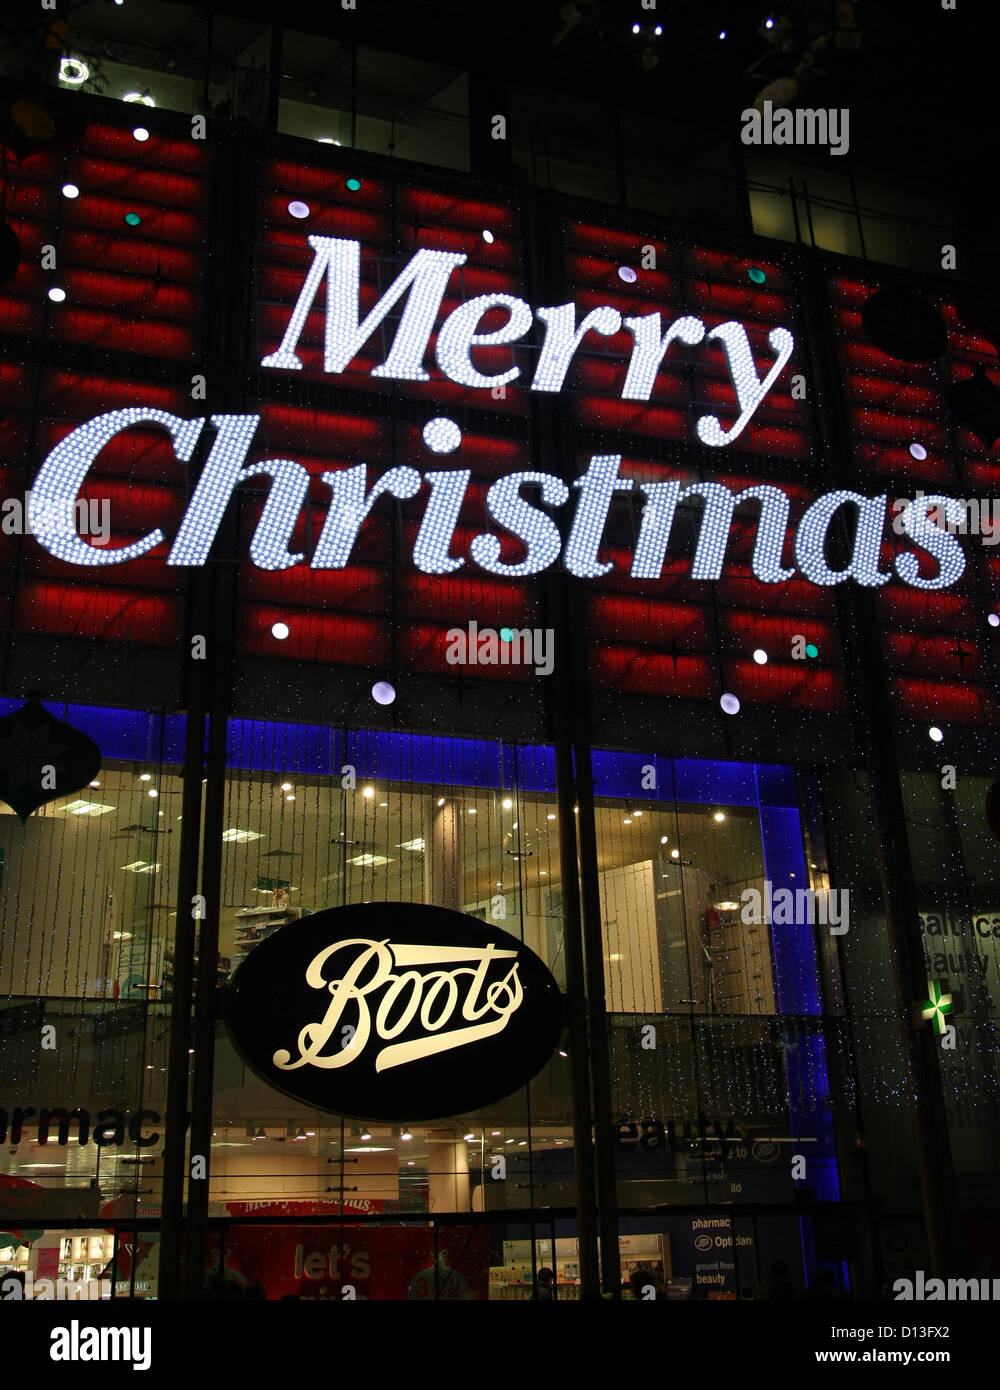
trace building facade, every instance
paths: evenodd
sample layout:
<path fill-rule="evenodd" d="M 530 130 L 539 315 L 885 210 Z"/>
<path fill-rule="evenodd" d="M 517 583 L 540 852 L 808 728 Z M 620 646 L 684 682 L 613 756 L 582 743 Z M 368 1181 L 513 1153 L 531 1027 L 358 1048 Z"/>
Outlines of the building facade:
<path fill-rule="evenodd" d="M 104 59 L 102 91 L 64 56 L 50 108 L 74 129 L 39 145 L 9 141 L 4 210 L 22 259 L 0 288 L 4 776 L 8 790 L 57 768 L 47 799 L 28 818 L 0 813 L 1 1269 L 134 1296 L 172 1298 L 261 1286 L 268 1298 L 518 1298 L 538 1296 L 540 1268 L 555 1271 L 557 1297 L 617 1291 L 641 1270 L 675 1297 L 759 1297 L 780 1261 L 797 1290 L 828 1269 L 839 1287 L 868 1298 L 910 1271 L 983 1273 L 996 1226 L 999 899 L 990 793 L 996 774 L 996 451 L 955 408 L 954 388 L 994 360 L 994 349 L 960 310 L 948 278 L 752 235 L 698 231 L 665 215 L 466 170 L 453 106 L 411 123 L 411 155 L 386 158 L 364 134 L 366 116 L 288 94 L 275 121 L 273 70 L 247 56 L 228 83 L 208 64 L 200 89 L 162 68 L 121 101 L 135 55 Z M 424 1124 L 338 1117 L 266 1086 L 234 1048 L 223 1020 L 231 975 L 260 942 L 321 909 L 362 902 L 432 903 L 499 925 L 541 956 L 563 991 L 563 1040 L 537 1078 L 500 1102 Z M 925 308 L 942 340 L 909 361 L 865 306 L 890 290 Z M 19 715 L 31 697 L 101 751 L 90 785 L 60 794 L 66 731 Z"/>

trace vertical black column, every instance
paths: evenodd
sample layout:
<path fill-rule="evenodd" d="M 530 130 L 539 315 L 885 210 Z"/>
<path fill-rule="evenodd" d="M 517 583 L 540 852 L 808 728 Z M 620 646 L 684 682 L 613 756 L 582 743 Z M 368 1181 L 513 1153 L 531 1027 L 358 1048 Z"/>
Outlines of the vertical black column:
<path fill-rule="evenodd" d="M 176 1300 L 180 1294 L 180 1267 L 185 1177 L 185 1152 L 191 1030 L 191 1011 L 195 934 L 194 901 L 198 892 L 199 844 L 205 733 L 204 690 L 199 663 L 187 658 L 189 679 L 186 700 L 186 736 L 182 791 L 182 816 L 177 887 L 172 994 L 169 1037 L 158 1276 L 158 1296 L 161 1301 Z M 190 633 L 196 631 L 204 593 L 203 575 L 196 573 L 189 590 Z"/>
<path fill-rule="evenodd" d="M 187 836 L 199 837 L 203 776 L 205 780 L 200 879 L 179 895 L 178 924 L 184 921 L 188 1026 L 182 1043 L 185 1093 L 189 1060 L 192 1072 L 190 1157 L 196 1171 L 185 1174 L 183 1136 L 172 1155 L 170 1220 L 179 1225 L 184 1180 L 187 1175 L 188 1202 L 183 1280 L 176 1269 L 175 1233 L 170 1232 L 170 1296 L 197 1298 L 203 1282 L 210 1179 L 215 1028 L 218 1012 L 217 967 L 228 717 L 231 705 L 238 562 L 238 510 L 235 501 L 228 508 L 207 564 L 195 576 L 200 599 L 189 634 L 204 638 L 204 659 L 190 662 L 198 671 L 199 708 L 197 778 L 198 803 L 192 815 L 184 806 L 182 850 Z M 254 227 L 257 152 L 253 138 L 228 125 L 215 132 L 215 175 L 213 179 L 210 254 L 212 293 L 204 366 L 209 414 L 242 409 L 245 402 L 253 256 L 253 234 L 233 242 L 232 227 Z M 197 927 L 197 987 L 193 981 L 195 920 Z M 196 920 L 191 914 L 191 902 L 197 893 L 201 912 Z M 164 1241 L 168 1240 L 168 1211 L 164 1203 Z M 206 718 L 208 722 L 207 761 L 204 746 Z M 194 995 L 194 1018 L 189 1017 Z"/>
<path fill-rule="evenodd" d="M 228 682 L 223 682 L 210 714 L 202 859 L 202 895 L 204 902 L 198 941 L 198 974 L 192 1035 L 194 1051 L 190 1148 L 192 1170 L 197 1161 L 199 1170 L 189 1173 L 185 1288 L 187 1298 L 198 1299 L 204 1278 L 210 1171 L 216 1018 L 218 1014 L 217 961 L 218 953 L 223 820 L 225 804 Z M 219 670 L 227 669 L 220 661 Z"/>
<path fill-rule="evenodd" d="M 598 1230 L 589 1061 L 589 1048 L 585 967 L 584 962 L 574 807 L 573 754 L 570 733 L 571 715 L 565 699 L 568 681 L 559 679 L 553 704 L 564 946 L 566 969 L 574 1158 L 574 1184 L 582 1297 L 591 1299 L 599 1294 Z"/>
<path fill-rule="evenodd" d="M 618 1298 L 621 1292 L 621 1272 L 618 1237 L 617 1189 L 612 1132 L 612 1098 L 610 1064 L 610 1036 L 606 1005 L 603 929 L 600 896 L 588 705 L 584 700 L 575 702 L 574 740 L 580 849 L 580 862 L 591 1072 L 595 1121 L 595 1154 L 603 1289 Z M 577 612 L 572 625 L 576 638 L 574 645 L 574 684 L 577 689 L 588 689 L 585 672 L 585 617 L 582 601 L 576 599 Z"/>
<path fill-rule="evenodd" d="M 585 599 L 579 581 L 560 568 L 553 571 L 544 590 L 556 636 L 552 731 L 558 765 L 572 769 L 560 778 L 558 802 L 560 837 L 573 842 L 573 917 L 564 896 L 564 935 L 579 934 L 573 948 L 579 950 L 584 1004 L 576 1023 L 585 1033 L 593 1152 L 588 1157 L 593 1187 L 580 1192 L 578 1201 L 596 1201 L 603 1290 L 620 1298 L 621 1288 L 611 1102 L 610 1053 L 605 997 L 603 936 L 592 781 L 587 627 Z M 537 223 L 530 247 L 534 303 L 563 303 L 567 298 L 561 256 L 563 240 L 559 199 L 537 194 Z M 571 446 L 572 422 L 568 405 L 560 399 L 535 395 L 532 400 L 532 446 L 535 465 L 557 473 L 570 488 L 579 471 Z M 566 545 L 573 505 L 572 488 L 570 502 L 556 518 Z M 565 896 L 569 869 L 562 863 Z"/>

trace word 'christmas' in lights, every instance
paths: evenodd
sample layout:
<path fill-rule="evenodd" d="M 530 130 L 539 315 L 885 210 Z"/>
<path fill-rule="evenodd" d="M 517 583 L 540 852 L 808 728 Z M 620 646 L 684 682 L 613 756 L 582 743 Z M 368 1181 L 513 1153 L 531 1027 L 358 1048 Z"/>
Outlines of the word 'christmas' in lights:
<path fill-rule="evenodd" d="M 466 557 L 451 551 L 472 474 L 469 469 L 419 471 L 411 466 L 393 466 L 370 484 L 368 466 L 359 464 L 320 474 L 330 493 L 330 504 L 310 561 L 311 569 L 343 569 L 348 565 L 362 526 L 380 496 L 409 500 L 428 490 L 412 553 L 414 567 L 427 574 L 447 575 L 471 562 L 492 575 L 513 578 L 545 571 L 561 557 L 564 569 L 579 578 L 596 579 L 615 569 L 614 561 L 598 559 L 613 496 L 635 491 L 635 479 L 620 476 L 621 454 L 598 454 L 570 487 L 560 477 L 537 470 L 516 471 L 496 479 L 486 491 L 486 508 L 493 524 L 520 540 L 524 553 L 520 560 L 503 560 L 500 538 L 491 529 L 472 537 Z M 904 551 L 883 569 L 881 554 L 889 500 L 840 489 L 817 497 L 806 509 L 795 529 L 793 551 L 798 571 L 815 586 L 833 586 L 850 579 L 867 588 L 885 585 L 895 574 L 910 587 L 934 591 L 952 586 L 964 571 L 965 555 L 957 539 L 936 525 L 928 508 L 951 500 L 929 496 L 907 506 L 900 519 L 902 532 L 934 562 L 935 575 L 922 574 L 918 556 Z M 244 464 L 261 420 L 260 414 L 211 416 L 215 437 L 165 563 L 171 566 L 204 566 L 236 487 L 253 477 L 266 476 L 271 482 L 248 552 L 253 565 L 265 570 L 285 570 L 305 563 L 305 554 L 289 547 L 310 490 L 310 474 L 302 464 L 285 458 Z M 661 576 L 678 507 L 701 501 L 701 520 L 690 573 L 695 580 L 720 580 L 736 506 L 760 504 L 750 569 L 758 581 L 776 585 L 794 577 L 797 569 L 783 562 L 791 509 L 788 495 L 774 484 L 755 484 L 737 492 L 719 483 L 670 481 L 639 483 L 645 502 L 630 570 L 632 579 L 647 581 Z M 156 408 L 131 407 L 108 412 L 74 429 L 49 453 L 32 487 L 37 509 L 36 539 L 49 553 L 66 563 L 90 567 L 121 564 L 148 554 L 167 539 L 160 527 L 119 548 L 94 548 L 77 535 L 73 522 L 75 505 L 101 450 L 123 431 L 138 425 L 157 425 L 169 432 L 177 461 L 190 462 L 207 419 L 186 420 Z M 845 506 L 855 513 L 853 550 L 844 568 L 832 569 L 826 553 L 827 537 Z M 439 417 L 424 434 L 431 450 L 455 449 L 462 435 L 455 423 Z M 565 542 L 550 510 L 565 507 L 575 491 L 575 508 Z M 537 501 L 521 495 L 529 488 Z"/>

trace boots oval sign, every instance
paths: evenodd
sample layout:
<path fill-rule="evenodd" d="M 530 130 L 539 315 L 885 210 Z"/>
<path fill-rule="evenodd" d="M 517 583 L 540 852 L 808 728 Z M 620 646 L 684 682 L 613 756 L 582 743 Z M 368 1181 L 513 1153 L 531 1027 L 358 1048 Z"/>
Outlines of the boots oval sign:
<path fill-rule="evenodd" d="M 505 1097 L 530 1080 L 552 1055 L 562 1027 L 563 1011 L 559 987 L 543 962 L 514 936 L 466 914 L 421 904 L 392 902 L 326 909 L 289 924 L 254 947 L 234 975 L 227 1000 L 227 1025 L 236 1047 L 251 1068 L 273 1086 L 313 1106 L 347 1116 L 412 1122 L 464 1113 Z"/>

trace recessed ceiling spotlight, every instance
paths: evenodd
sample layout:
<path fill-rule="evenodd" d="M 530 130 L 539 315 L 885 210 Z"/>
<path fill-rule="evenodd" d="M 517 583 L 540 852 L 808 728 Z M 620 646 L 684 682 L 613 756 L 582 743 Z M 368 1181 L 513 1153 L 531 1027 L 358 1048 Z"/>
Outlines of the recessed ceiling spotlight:
<path fill-rule="evenodd" d="M 283 622 L 275 622 L 271 628 L 271 633 L 274 638 L 278 640 L 286 640 L 290 634 L 290 630 L 287 624 Z"/>
<path fill-rule="evenodd" d="M 935 726 L 931 726 L 928 731 L 930 739 L 938 744 L 943 740 L 944 736 L 942 730 Z"/>
<path fill-rule="evenodd" d="M 69 57 L 64 57 L 60 59 L 59 80 L 69 86 L 79 86 L 86 82 L 90 74 L 89 66 L 80 59 Z"/>
<path fill-rule="evenodd" d="M 753 651 L 753 659 L 756 664 L 761 665 L 767 664 L 768 660 L 768 654 L 764 649 L 758 648 Z"/>
<path fill-rule="evenodd" d="M 488 244 L 492 244 L 495 240 L 494 235 L 489 229 L 483 229 L 481 234 L 484 241 Z"/>
<path fill-rule="evenodd" d="M 631 284 L 636 282 L 637 278 L 637 272 L 633 267 L 626 265 L 619 266 L 617 273 L 619 277 L 623 282 Z"/>
<path fill-rule="evenodd" d="M 363 788 L 363 796 L 367 799 L 372 799 L 375 794 L 375 790 L 373 786 L 367 786 Z"/>
<path fill-rule="evenodd" d="M 53 286 L 48 291 L 48 297 L 51 301 L 59 303 L 65 301 L 66 297 L 66 291 L 59 287 Z"/>
<path fill-rule="evenodd" d="M 714 815 L 714 820 L 718 823 L 724 822 L 726 818 L 724 813 L 717 811 Z"/>
<path fill-rule="evenodd" d="M 378 681 L 373 685 L 371 690 L 372 698 L 379 704 L 383 706 L 387 706 L 393 703 L 396 698 L 396 691 L 392 684 L 386 681 Z"/>
<path fill-rule="evenodd" d="M 69 199 L 74 199 L 78 197 L 80 191 L 78 186 L 72 183 L 68 182 L 62 186 L 62 194 Z"/>
<path fill-rule="evenodd" d="M 133 129 L 133 138 L 137 141 L 141 143 L 148 141 L 150 137 L 149 130 L 140 126 Z"/>
<path fill-rule="evenodd" d="M 293 218 L 301 220 L 309 217 L 310 213 L 310 206 L 301 200 L 293 200 L 289 202 L 287 209 L 289 213 Z"/>
<path fill-rule="evenodd" d="M 723 711 L 730 715 L 734 715 L 740 711 L 740 701 L 735 695 L 727 692 L 722 695 L 720 699 L 720 705 Z"/>

